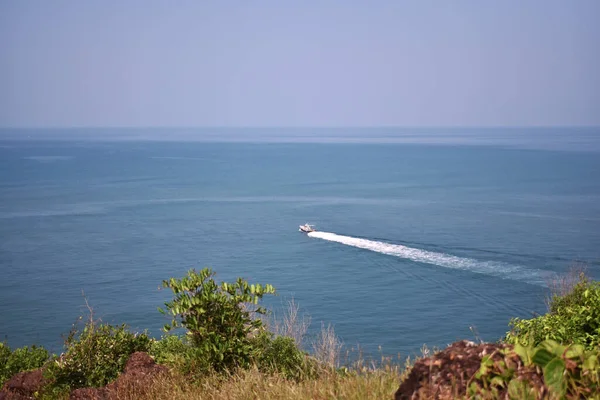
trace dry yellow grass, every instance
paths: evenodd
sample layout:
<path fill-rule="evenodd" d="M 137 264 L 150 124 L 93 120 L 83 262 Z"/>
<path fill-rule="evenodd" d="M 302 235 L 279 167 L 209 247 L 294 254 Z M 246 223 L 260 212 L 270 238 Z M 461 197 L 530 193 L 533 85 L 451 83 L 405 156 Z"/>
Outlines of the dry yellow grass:
<path fill-rule="evenodd" d="M 402 367 L 388 358 L 382 358 L 379 366 L 367 365 L 360 355 L 351 368 L 351 372 L 335 372 L 341 361 L 342 344 L 331 326 L 323 326 L 321 332 L 312 344 L 315 359 L 320 361 L 321 368 L 317 378 L 307 378 L 299 382 L 288 380 L 280 375 L 269 375 L 261 372 L 257 369 L 242 370 L 233 375 L 227 376 L 217 375 L 200 378 L 200 382 L 194 382 L 174 371 L 169 375 L 156 378 L 151 385 L 141 388 L 133 382 L 120 387 L 117 392 L 118 398 L 126 400 L 141 399 L 174 399 L 193 400 L 197 399 L 218 400 L 237 400 L 262 399 L 267 400 L 284 399 L 313 400 L 338 399 L 392 399 L 411 363 L 408 358 Z M 263 317 L 263 321 L 268 328 L 277 334 L 292 337 L 298 345 L 302 345 L 310 321 L 309 317 L 300 314 L 298 305 L 292 298 L 284 309 L 283 319 L 268 319 Z"/>
<path fill-rule="evenodd" d="M 285 399 L 311 400 L 340 399 L 393 399 L 394 393 L 398 388 L 402 378 L 402 370 L 398 367 L 389 366 L 378 369 L 365 369 L 356 374 L 344 376 L 332 370 L 323 371 L 317 379 L 298 382 L 289 381 L 279 376 L 268 376 L 255 369 L 247 370 L 226 378 L 216 376 L 204 378 L 200 383 L 192 383 L 182 376 L 178 375 L 167 376 L 156 379 L 153 384 L 145 388 L 125 387 L 120 388 L 117 398 L 126 400 L 141 399 L 175 399 L 194 400 L 198 399 L 217 400 L 239 400 L 262 399 L 266 400 Z"/>

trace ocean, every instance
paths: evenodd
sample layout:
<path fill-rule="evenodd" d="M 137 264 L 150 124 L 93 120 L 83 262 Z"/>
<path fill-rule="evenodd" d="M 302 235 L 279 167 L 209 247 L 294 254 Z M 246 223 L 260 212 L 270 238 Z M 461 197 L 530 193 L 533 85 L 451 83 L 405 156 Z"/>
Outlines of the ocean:
<path fill-rule="evenodd" d="M 367 355 L 418 355 L 423 345 L 440 348 L 459 339 L 497 341 L 507 331 L 511 317 L 528 318 L 546 311 L 547 282 L 557 274 L 564 274 L 574 265 L 585 265 L 589 275 L 600 280 L 600 128 L 395 129 L 391 128 L 329 129 L 241 128 L 219 129 L 80 129 L 0 130 L 0 340 L 14 347 L 39 343 L 60 354 L 62 340 L 78 317 L 86 314 L 86 300 L 98 318 L 110 323 L 126 323 L 135 331 L 147 330 L 157 338 L 167 318 L 157 311 L 172 295 L 160 286 L 163 279 L 183 276 L 189 268 L 213 267 L 219 280 L 233 280 L 240 276 L 254 283 L 271 283 L 279 293 L 263 302 L 277 314 L 292 297 L 311 321 L 307 342 L 329 323 L 348 349 L 360 349 Z M 307 235 L 298 231 L 299 224 L 313 223 L 318 231 Z"/>

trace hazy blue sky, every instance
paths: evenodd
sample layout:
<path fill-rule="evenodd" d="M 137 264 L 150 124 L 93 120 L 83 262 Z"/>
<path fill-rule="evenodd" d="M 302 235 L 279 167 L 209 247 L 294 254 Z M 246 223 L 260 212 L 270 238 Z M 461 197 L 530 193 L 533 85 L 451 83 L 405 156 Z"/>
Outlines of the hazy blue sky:
<path fill-rule="evenodd" d="M 3 0 L 0 4 L 0 126 L 274 126 L 390 125 L 411 126 L 488 125 L 600 125 L 600 0 L 398 1 L 149 1 L 60 1 Z"/>

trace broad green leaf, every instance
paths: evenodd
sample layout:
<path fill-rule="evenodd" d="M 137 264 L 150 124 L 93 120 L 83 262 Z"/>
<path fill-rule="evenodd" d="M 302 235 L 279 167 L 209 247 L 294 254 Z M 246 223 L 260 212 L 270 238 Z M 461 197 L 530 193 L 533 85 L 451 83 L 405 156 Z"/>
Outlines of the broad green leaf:
<path fill-rule="evenodd" d="M 590 354 L 586 356 L 582 366 L 584 370 L 593 371 L 598 371 L 600 368 L 598 357 L 598 355 L 594 354 Z"/>
<path fill-rule="evenodd" d="M 508 385 L 508 395 L 510 399 L 517 400 L 531 400 L 535 399 L 535 395 L 531 393 L 531 388 L 526 380 L 524 381 L 516 379 L 512 379 Z"/>
<path fill-rule="evenodd" d="M 521 344 L 517 343 L 514 347 L 514 352 L 521 358 L 522 362 L 526 365 L 530 365 L 532 362 L 532 349 L 521 345 Z"/>
<path fill-rule="evenodd" d="M 553 354 L 549 352 L 549 351 L 544 348 L 537 348 L 534 353 L 532 359 L 533 363 L 542 367 L 546 365 L 552 360 L 557 357 Z"/>
<path fill-rule="evenodd" d="M 583 346 L 579 344 L 572 344 L 566 351 L 565 357 L 573 359 L 578 358 L 579 358 L 584 354 L 585 350 Z"/>
<path fill-rule="evenodd" d="M 500 376 L 496 376 L 491 379 L 490 384 L 494 386 L 498 386 L 503 387 L 505 386 L 505 381 Z"/>
<path fill-rule="evenodd" d="M 546 339 L 546 340 L 539 344 L 537 348 L 542 348 L 546 350 L 550 353 L 557 357 L 562 357 L 563 354 L 566 348 L 567 347 L 560 344 L 556 341 L 551 339 Z M 551 333 L 555 333 L 553 332 L 548 332 Z"/>
<path fill-rule="evenodd" d="M 565 369 L 565 365 L 563 359 L 555 358 L 546 364 L 543 370 L 544 380 L 547 386 L 553 390 L 557 395 L 563 396 L 566 389 L 566 379 L 564 375 Z"/>

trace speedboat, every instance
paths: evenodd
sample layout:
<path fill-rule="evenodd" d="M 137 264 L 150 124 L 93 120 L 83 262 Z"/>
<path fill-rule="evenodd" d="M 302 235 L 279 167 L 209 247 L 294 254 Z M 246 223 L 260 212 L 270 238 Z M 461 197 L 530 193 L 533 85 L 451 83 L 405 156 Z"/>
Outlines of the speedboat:
<path fill-rule="evenodd" d="M 313 232 L 316 230 L 312 227 L 314 226 L 307 223 L 303 225 L 300 225 L 299 227 L 299 231 L 307 233 L 312 232 Z"/>

